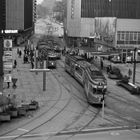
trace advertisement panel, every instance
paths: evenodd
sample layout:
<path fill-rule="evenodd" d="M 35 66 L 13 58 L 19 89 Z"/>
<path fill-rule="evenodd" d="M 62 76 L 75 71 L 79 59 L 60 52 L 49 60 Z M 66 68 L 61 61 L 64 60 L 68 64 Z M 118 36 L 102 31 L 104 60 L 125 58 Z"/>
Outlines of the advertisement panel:
<path fill-rule="evenodd" d="M 116 41 L 116 32 L 117 22 L 117 18 L 115 17 L 96 17 L 95 20 L 95 33 L 97 37 L 98 35 L 98 42 L 100 42 L 100 43 L 111 47 L 115 47 Z"/>
<path fill-rule="evenodd" d="M 12 75 L 10 74 L 5 74 L 4 77 L 4 82 L 11 82 L 12 80 Z"/>
<path fill-rule="evenodd" d="M 4 48 L 8 48 L 6 49 L 11 48 L 12 48 L 12 39 L 4 39 Z"/>

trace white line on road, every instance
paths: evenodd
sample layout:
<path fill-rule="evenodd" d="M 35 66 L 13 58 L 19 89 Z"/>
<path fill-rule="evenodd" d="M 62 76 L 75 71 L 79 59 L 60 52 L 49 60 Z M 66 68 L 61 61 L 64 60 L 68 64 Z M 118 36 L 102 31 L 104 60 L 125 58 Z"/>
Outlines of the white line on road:
<path fill-rule="evenodd" d="M 28 132 L 30 130 L 19 128 L 18 129 L 18 130 Z"/>

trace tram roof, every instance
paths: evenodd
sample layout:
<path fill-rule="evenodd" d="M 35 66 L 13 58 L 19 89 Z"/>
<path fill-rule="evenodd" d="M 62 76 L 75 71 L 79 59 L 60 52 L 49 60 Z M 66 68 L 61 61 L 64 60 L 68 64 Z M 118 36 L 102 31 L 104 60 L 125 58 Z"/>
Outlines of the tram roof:
<path fill-rule="evenodd" d="M 84 61 L 85 59 L 80 56 L 76 55 L 72 56 L 74 55 L 71 56 L 70 54 L 69 57 L 71 57 L 73 60 L 78 61 Z"/>
<path fill-rule="evenodd" d="M 90 67 L 92 65 L 90 63 L 84 60 L 85 61 L 78 61 L 77 64 L 78 64 L 82 67 L 87 68 L 85 67 Z"/>

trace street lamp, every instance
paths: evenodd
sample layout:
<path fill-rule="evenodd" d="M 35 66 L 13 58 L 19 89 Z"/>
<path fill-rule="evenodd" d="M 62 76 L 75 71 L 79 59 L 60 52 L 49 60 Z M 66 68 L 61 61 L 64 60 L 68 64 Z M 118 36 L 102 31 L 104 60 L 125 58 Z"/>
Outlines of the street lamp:
<path fill-rule="evenodd" d="M 133 84 L 135 84 L 135 80 L 136 70 L 136 54 L 137 48 L 134 48 L 134 56 L 133 57 L 134 59 L 133 64 L 134 62 L 133 69 Z"/>

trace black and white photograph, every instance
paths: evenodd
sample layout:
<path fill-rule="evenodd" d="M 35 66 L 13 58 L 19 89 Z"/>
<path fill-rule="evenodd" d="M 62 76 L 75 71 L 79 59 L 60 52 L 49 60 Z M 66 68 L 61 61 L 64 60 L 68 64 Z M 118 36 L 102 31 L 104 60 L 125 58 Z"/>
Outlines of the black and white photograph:
<path fill-rule="evenodd" d="M 0 0 L 0 140 L 140 140 L 140 0 Z"/>

